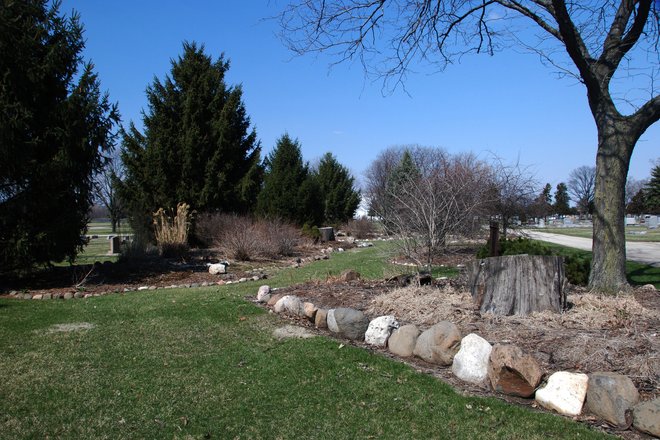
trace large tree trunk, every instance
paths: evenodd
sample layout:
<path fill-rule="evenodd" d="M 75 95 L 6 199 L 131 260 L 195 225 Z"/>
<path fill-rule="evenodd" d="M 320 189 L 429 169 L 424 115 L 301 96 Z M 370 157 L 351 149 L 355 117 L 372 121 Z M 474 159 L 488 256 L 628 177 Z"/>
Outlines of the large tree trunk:
<path fill-rule="evenodd" d="M 596 121 L 599 129 L 595 187 L 593 223 L 593 242 L 592 246 L 593 256 L 589 281 L 589 287 L 593 290 L 604 292 L 615 293 L 628 287 L 625 267 L 626 259 L 625 236 L 625 187 L 631 155 L 635 144 L 639 136 L 633 134 L 629 124 L 624 119 L 611 116 Z"/>

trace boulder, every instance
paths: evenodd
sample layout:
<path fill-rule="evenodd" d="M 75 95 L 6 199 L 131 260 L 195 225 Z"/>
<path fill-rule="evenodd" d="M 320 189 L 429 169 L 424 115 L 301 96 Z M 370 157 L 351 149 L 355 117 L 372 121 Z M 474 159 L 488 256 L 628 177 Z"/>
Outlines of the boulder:
<path fill-rule="evenodd" d="M 224 274 L 227 273 L 227 267 L 225 264 L 221 263 L 215 263 L 217 264 L 212 264 L 208 265 L 208 272 L 212 275 Z"/>
<path fill-rule="evenodd" d="M 310 302 L 304 302 L 303 307 L 304 315 L 308 318 L 313 321 L 317 312 L 318 308 L 312 303 Z"/>
<path fill-rule="evenodd" d="M 259 289 L 256 297 L 258 302 L 262 302 L 262 303 L 266 302 L 271 298 L 270 291 L 271 291 L 269 286 L 267 285 L 261 285 Z"/>
<path fill-rule="evenodd" d="M 393 316 L 389 315 L 387 316 L 381 316 L 376 318 L 369 323 L 365 336 L 365 342 L 371 345 L 385 347 L 388 339 L 393 330 L 399 327 L 399 324 Z"/>
<path fill-rule="evenodd" d="M 498 345 L 493 346 L 490 357 L 490 362 L 488 368 L 488 376 L 493 389 L 501 393 L 527 398 L 533 395 L 536 388 L 540 383 L 543 373 L 539 363 L 530 355 L 524 354 L 519 347 L 512 345 Z"/>
<path fill-rule="evenodd" d="M 571 416 L 575 416 L 580 415 L 585 398 L 589 379 L 586 374 L 565 372 L 565 371 L 555 373 L 550 376 L 545 387 L 537 390 L 535 397 L 538 404 L 548 409 L 554 410 L 561 414 Z"/>
<path fill-rule="evenodd" d="M 275 295 L 271 295 L 270 299 L 267 301 L 267 305 L 270 306 L 274 306 L 279 300 L 285 296 L 284 294 L 273 294 Z"/>
<path fill-rule="evenodd" d="M 274 306 L 274 311 L 277 313 L 284 313 L 296 316 L 304 316 L 304 309 L 303 302 L 297 297 L 293 295 L 286 295 L 279 299 Z"/>
<path fill-rule="evenodd" d="M 315 316 L 314 320 L 316 329 L 317 328 L 326 328 L 328 327 L 327 322 L 327 317 L 328 311 L 324 309 L 318 309 Z"/>
<path fill-rule="evenodd" d="M 363 340 L 364 336 L 369 324 L 368 318 L 360 311 L 349 308 L 337 308 L 329 311 L 327 316 L 328 326 L 329 329 L 334 332 L 349 339 L 358 340 Z"/>
<path fill-rule="evenodd" d="M 344 282 L 349 282 L 359 280 L 361 276 L 358 272 L 349 269 L 342 272 L 340 276 L 340 280 Z"/>
<path fill-rule="evenodd" d="M 632 423 L 631 410 L 639 401 L 639 393 L 635 386 L 629 377 L 619 374 L 607 372 L 597 372 L 589 375 L 588 386 L 586 400 L 586 407 L 591 413 L 616 426 L 624 429 L 629 427 Z"/>
<path fill-rule="evenodd" d="M 408 357 L 412 356 L 420 331 L 415 325 L 409 324 L 394 330 L 389 338 L 387 343 L 388 345 L 389 351 L 396 355 L 403 357 Z"/>
<path fill-rule="evenodd" d="M 74 296 L 73 292 L 67 292 L 65 293 L 64 293 L 63 297 L 65 300 L 72 299 Z"/>
<path fill-rule="evenodd" d="M 633 426 L 637 429 L 656 437 L 660 438 L 660 397 L 653 400 L 640 403 L 636 405 L 633 411 Z"/>
<path fill-rule="evenodd" d="M 460 332 L 455 324 L 448 321 L 441 321 L 419 335 L 417 339 L 413 354 L 428 362 L 446 366 L 451 365 L 454 357 L 459 348 L 461 337 Z"/>
<path fill-rule="evenodd" d="M 469 334 L 461 340 L 460 348 L 453 360 L 452 367 L 452 371 L 455 376 L 464 381 L 476 384 L 480 384 L 485 382 L 488 376 L 488 366 L 492 348 L 489 342 L 483 338 L 475 334 Z"/>

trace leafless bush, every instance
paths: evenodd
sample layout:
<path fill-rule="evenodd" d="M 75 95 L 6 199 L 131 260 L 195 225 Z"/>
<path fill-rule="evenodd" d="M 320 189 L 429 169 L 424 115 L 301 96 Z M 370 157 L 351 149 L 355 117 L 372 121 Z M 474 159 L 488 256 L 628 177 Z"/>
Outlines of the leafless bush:
<path fill-rule="evenodd" d="M 188 251 L 188 234 L 191 222 L 192 213 L 190 211 L 190 206 L 185 203 L 179 203 L 175 214 L 169 216 L 164 209 L 160 208 L 153 216 L 154 233 L 161 255 L 165 257 L 176 256 L 180 256 L 184 254 Z"/>
<path fill-rule="evenodd" d="M 256 232 L 261 242 L 261 248 L 260 252 L 263 257 L 274 258 L 282 256 L 292 256 L 300 241 L 300 232 L 292 225 L 281 220 L 276 220 L 260 220 L 255 225 Z"/>
<path fill-rule="evenodd" d="M 249 217 L 232 214 L 220 214 L 216 213 L 201 215 L 196 225 L 195 235 L 198 241 L 205 244 L 214 246 L 227 257 L 242 261 L 247 261 L 258 257 L 273 258 L 292 255 L 299 244 L 301 239 L 299 230 L 290 224 L 278 219 L 274 220 L 260 219 L 256 220 Z"/>
<path fill-rule="evenodd" d="M 375 229 L 373 222 L 366 217 L 362 217 L 357 219 L 353 219 L 348 222 L 345 229 L 351 236 L 357 239 L 363 239 L 367 238 L 374 233 Z"/>

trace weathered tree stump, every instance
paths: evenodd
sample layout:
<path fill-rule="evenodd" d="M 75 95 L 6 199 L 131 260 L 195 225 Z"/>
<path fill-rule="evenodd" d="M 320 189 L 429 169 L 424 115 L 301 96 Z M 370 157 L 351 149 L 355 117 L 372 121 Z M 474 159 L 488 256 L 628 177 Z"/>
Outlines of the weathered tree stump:
<path fill-rule="evenodd" d="M 474 261 L 467 264 L 468 280 L 473 300 L 479 306 L 482 313 L 489 312 L 498 315 L 526 315 L 536 311 L 543 311 L 548 310 L 559 313 L 566 308 L 566 295 L 564 291 L 564 270 L 562 257 L 553 256 L 515 255 L 511 256 L 493 257 Z"/>
<path fill-rule="evenodd" d="M 331 227 L 320 227 L 322 228 L 317 228 L 319 229 L 321 242 L 324 242 L 335 241 L 334 229 Z"/>

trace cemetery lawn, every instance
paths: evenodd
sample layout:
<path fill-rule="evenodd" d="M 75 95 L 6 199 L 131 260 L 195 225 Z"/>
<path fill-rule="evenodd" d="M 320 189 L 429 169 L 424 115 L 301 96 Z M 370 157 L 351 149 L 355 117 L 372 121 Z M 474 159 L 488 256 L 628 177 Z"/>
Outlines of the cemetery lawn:
<path fill-rule="evenodd" d="M 171 289 L 66 301 L 28 301 L 0 299 L 0 369 L 5 373 L 0 390 L 0 438 L 295 438 L 341 439 L 366 438 L 504 438 L 508 439 L 605 438 L 603 434 L 563 417 L 506 404 L 493 398 L 463 397 L 432 376 L 418 373 L 410 366 L 327 337 L 279 341 L 271 336 L 273 330 L 286 322 L 243 299 L 246 294 L 254 295 L 259 283 L 247 283 L 239 285 L 193 289 Z"/>
<path fill-rule="evenodd" d="M 641 226 L 626 226 L 626 241 L 655 242 L 660 242 L 660 229 L 651 229 Z M 591 228 L 565 227 L 567 228 L 547 228 L 539 229 L 539 232 L 544 232 L 565 235 L 592 239 L 593 229 Z"/>

